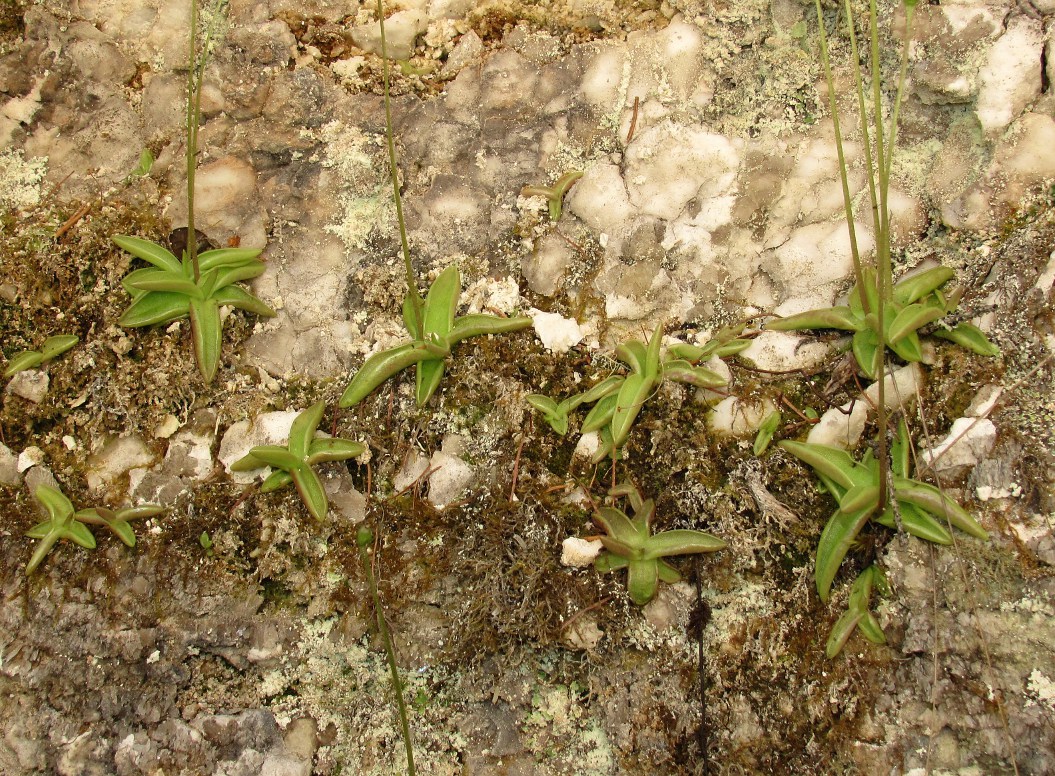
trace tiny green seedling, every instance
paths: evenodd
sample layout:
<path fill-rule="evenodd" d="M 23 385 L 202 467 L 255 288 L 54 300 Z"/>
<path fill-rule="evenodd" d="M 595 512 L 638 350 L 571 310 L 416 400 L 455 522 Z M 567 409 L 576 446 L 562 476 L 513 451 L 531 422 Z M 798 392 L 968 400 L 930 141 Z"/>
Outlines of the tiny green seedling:
<path fill-rule="evenodd" d="M 759 427 L 753 446 L 753 453 L 756 457 L 762 455 L 769 447 L 776 432 L 780 427 L 782 416 L 779 410 L 774 410 L 765 418 Z"/>
<path fill-rule="evenodd" d="M 412 294 L 408 292 L 403 305 L 404 323 L 413 340 L 370 356 L 357 372 L 342 395 L 339 403 L 341 407 L 350 407 L 363 400 L 386 380 L 412 365 L 416 365 L 416 403 L 422 407 L 438 388 L 445 370 L 445 360 L 454 345 L 471 337 L 517 331 L 531 326 L 531 318 L 524 316 L 506 318 L 485 314 L 472 314 L 455 317 L 461 290 L 460 274 L 456 265 L 449 265 L 434 281 L 420 310 L 416 307 Z"/>
<path fill-rule="evenodd" d="M 205 552 L 207 557 L 212 557 L 214 554 L 214 544 L 210 536 L 207 531 L 203 531 L 199 537 L 199 544 Z"/>
<path fill-rule="evenodd" d="M 58 335 L 47 338 L 39 351 L 30 350 L 20 352 L 11 359 L 3 373 L 3 377 L 10 377 L 19 372 L 34 368 L 47 363 L 58 356 L 74 347 L 80 338 L 75 335 Z"/>
<path fill-rule="evenodd" d="M 813 468 L 824 485 L 839 505 L 822 532 L 817 551 L 815 581 L 821 599 L 827 601 L 834 578 L 847 553 L 870 518 L 887 527 L 902 527 L 909 533 L 930 542 L 945 545 L 953 543 L 945 524 L 949 524 L 979 539 L 986 540 L 989 535 L 966 510 L 934 486 L 909 478 L 910 452 L 907 425 L 902 421 L 891 451 L 891 504 L 881 504 L 881 464 L 869 449 L 859 463 L 845 451 L 823 445 L 782 440 L 777 445 Z"/>
<path fill-rule="evenodd" d="M 113 241 L 123 249 L 154 266 L 134 270 L 122 280 L 122 285 L 132 297 L 132 303 L 118 322 L 124 327 L 140 327 L 167 323 L 183 317 L 190 317 L 196 361 L 206 384 L 212 381 L 218 369 L 222 337 L 221 306 L 229 305 L 266 317 L 273 317 L 276 312 L 236 283 L 257 277 L 265 271 L 265 265 L 259 258 L 262 249 L 227 248 L 207 251 L 196 257 L 193 263 L 185 251 L 182 261 L 164 247 L 138 237 L 116 236 Z"/>
<path fill-rule="evenodd" d="M 291 426 L 287 447 L 270 445 L 253 447 L 248 454 L 231 465 L 231 471 L 250 471 L 267 465 L 275 469 L 262 483 L 261 492 L 270 492 L 291 484 L 295 485 L 308 511 L 319 521 L 325 519 L 328 509 L 328 502 L 322 482 L 312 467 L 317 463 L 347 460 L 361 455 L 367 448 L 361 443 L 334 437 L 315 438 L 317 427 L 321 421 L 325 406 L 324 402 L 319 402 L 300 413 Z"/>
<path fill-rule="evenodd" d="M 859 629 L 866 639 L 875 644 L 881 645 L 886 643 L 886 637 L 880 625 L 869 609 L 872 590 L 876 589 L 881 595 L 889 595 L 889 587 L 885 576 L 879 567 L 872 565 L 863 571 L 852 585 L 848 601 L 847 611 L 841 615 L 833 627 L 826 644 L 826 656 L 832 659 L 840 653 L 855 629 Z"/>
<path fill-rule="evenodd" d="M 726 542 L 702 531 L 681 529 L 651 534 L 651 522 L 655 514 L 654 500 L 643 500 L 639 491 L 633 484 L 625 483 L 612 489 L 609 493 L 613 500 L 621 496 L 627 496 L 635 516 L 629 517 L 616 507 L 600 507 L 593 518 L 607 533 L 600 539 L 607 551 L 594 561 L 597 571 L 605 572 L 626 568 L 628 572 L 627 586 L 631 601 L 640 606 L 649 602 L 657 592 L 659 581 L 671 584 L 681 580 L 681 574 L 663 559 L 678 555 L 719 551 L 726 547 Z"/>
<path fill-rule="evenodd" d="M 727 383 L 721 375 L 698 364 L 714 357 L 724 357 L 738 353 L 750 345 L 750 340 L 738 337 L 740 330 L 726 329 L 701 347 L 680 342 L 672 345 L 661 360 L 660 351 L 663 335 L 661 322 L 647 342 L 632 340 L 618 345 L 614 354 L 631 369 L 628 376 L 609 376 L 588 390 L 560 402 L 539 393 L 527 396 L 528 403 L 541 413 L 553 430 L 562 435 L 567 433 L 570 413 L 583 404 L 595 404 L 582 423 L 581 433 L 600 432 L 602 443 L 592 459 L 596 463 L 609 456 L 616 460 L 643 405 L 665 378 L 702 388 L 719 388 Z"/>
<path fill-rule="evenodd" d="M 154 504 L 114 511 L 99 507 L 75 511 L 71 502 L 61 491 L 46 485 L 39 485 L 33 496 L 43 507 L 48 515 L 48 519 L 39 523 L 26 532 L 26 536 L 40 541 L 26 567 L 26 575 L 33 574 L 57 542 L 61 540 L 68 540 L 86 549 L 95 549 L 96 539 L 85 524 L 105 525 L 125 544 L 130 547 L 136 546 L 135 535 L 128 521 L 161 513 L 165 509 Z"/>
<path fill-rule="evenodd" d="M 155 157 L 149 148 L 144 148 L 141 154 L 137 165 L 129 174 L 129 178 L 138 177 L 144 177 L 149 175 L 155 161 Z"/>
<path fill-rule="evenodd" d="M 937 267 L 904 279 L 893 286 L 891 298 L 884 300 L 883 342 L 905 362 L 919 362 L 923 358 L 919 330 L 954 313 L 962 291 L 958 289 L 946 297 L 940 288 L 954 276 L 953 270 L 945 267 Z M 767 328 L 778 331 L 833 328 L 853 332 L 852 349 L 860 369 L 871 379 L 878 379 L 881 360 L 878 311 L 880 306 L 873 269 L 865 266 L 862 270 L 863 281 L 853 287 L 847 305 L 809 311 L 768 322 Z M 982 355 L 993 356 L 1000 352 L 976 326 L 966 321 L 949 328 L 936 328 L 933 333 Z"/>
<path fill-rule="evenodd" d="M 524 187 L 521 192 L 521 196 L 528 197 L 541 196 L 547 199 L 548 203 L 550 221 L 556 223 L 561 217 L 564 198 L 568 191 L 583 175 L 583 171 L 569 171 L 561 176 L 552 186 L 529 185 Z"/>

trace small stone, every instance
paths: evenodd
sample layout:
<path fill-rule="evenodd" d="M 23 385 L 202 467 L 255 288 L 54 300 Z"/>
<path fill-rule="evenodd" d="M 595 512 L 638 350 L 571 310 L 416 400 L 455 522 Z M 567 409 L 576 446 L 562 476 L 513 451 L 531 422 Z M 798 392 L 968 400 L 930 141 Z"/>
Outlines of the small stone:
<path fill-rule="evenodd" d="M 578 618 L 562 631 L 562 642 L 571 649 L 584 650 L 593 650 L 604 635 L 603 631 L 599 629 L 596 619 L 589 614 Z"/>
<path fill-rule="evenodd" d="M 546 313 L 533 308 L 528 311 L 532 319 L 536 333 L 546 348 L 557 354 L 566 352 L 581 341 L 584 335 L 578 323 L 573 319 L 566 318 L 556 313 Z"/>
<path fill-rule="evenodd" d="M 428 17 L 424 12 L 415 10 L 397 12 L 385 18 L 385 27 L 386 47 L 389 58 L 393 60 L 406 60 L 412 56 L 416 37 L 427 29 Z M 355 45 L 362 49 L 381 56 L 380 24 L 372 23 L 353 28 L 351 38 Z"/>
<path fill-rule="evenodd" d="M 312 717 L 302 717 L 290 723 L 285 732 L 284 739 L 287 750 L 292 754 L 311 763 L 317 748 L 317 739 L 318 725 Z"/>
<path fill-rule="evenodd" d="M 787 332 L 763 331 L 751 341 L 751 345 L 738 355 L 753 363 L 758 368 L 776 372 L 784 372 L 799 369 L 812 369 L 821 363 L 830 351 L 829 346 L 810 337 Z"/>
<path fill-rule="evenodd" d="M 441 509 L 448 504 L 454 501 L 471 484 L 475 477 L 475 468 L 459 457 L 443 449 L 434 453 L 428 467 L 434 470 L 429 479 L 428 499 L 437 509 Z M 448 447 L 446 439 L 443 447 Z"/>
<path fill-rule="evenodd" d="M 17 485 L 20 480 L 19 458 L 15 456 L 11 450 L 4 444 L 0 443 L 0 484 L 5 485 Z"/>
<path fill-rule="evenodd" d="M 937 471 L 945 471 L 963 466 L 974 467 L 990 453 L 996 441 L 996 426 L 986 418 L 958 418 L 953 424 L 947 437 L 932 448 L 922 451 L 922 460 Z"/>
<path fill-rule="evenodd" d="M 104 443 L 102 447 L 88 458 L 86 475 L 89 488 L 93 490 L 99 490 L 135 468 L 148 468 L 154 464 L 156 457 L 143 440 L 133 434 L 125 437 L 119 437 Z"/>
<path fill-rule="evenodd" d="M 719 402 L 712 411 L 708 419 L 708 424 L 712 431 L 733 436 L 743 436 L 756 432 L 766 417 L 773 412 L 776 408 L 772 401 L 767 399 L 760 402 L 751 402 L 742 400 L 737 397 L 728 397 Z"/>
<path fill-rule="evenodd" d="M 18 457 L 17 462 L 17 469 L 18 473 L 23 473 L 32 467 L 42 464 L 45 459 L 45 454 L 39 447 L 31 446 L 23 450 Z"/>
<path fill-rule="evenodd" d="M 11 379 L 7 387 L 7 391 L 26 400 L 36 404 L 41 402 L 46 396 L 49 386 L 49 378 L 47 373 L 41 370 L 31 369 L 16 373 Z"/>
<path fill-rule="evenodd" d="M 178 430 L 180 424 L 177 417 L 169 413 L 160 424 L 155 428 L 154 433 L 155 438 L 162 439 L 168 439 Z"/>
<path fill-rule="evenodd" d="M 586 540 L 576 537 L 567 537 L 562 544 L 561 564 L 568 567 L 580 568 L 590 566 L 603 548 L 601 540 Z"/>

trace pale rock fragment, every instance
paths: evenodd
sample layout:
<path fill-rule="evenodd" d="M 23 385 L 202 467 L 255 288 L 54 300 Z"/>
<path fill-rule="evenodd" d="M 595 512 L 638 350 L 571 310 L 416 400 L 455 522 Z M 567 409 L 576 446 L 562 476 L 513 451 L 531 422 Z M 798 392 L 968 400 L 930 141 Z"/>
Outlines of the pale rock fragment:
<path fill-rule="evenodd" d="M 475 479 L 476 471 L 474 467 L 463 460 L 460 456 L 466 445 L 466 439 L 457 435 L 451 434 L 444 438 L 441 449 L 433 454 L 429 466 L 432 472 L 429 477 L 428 499 L 437 509 L 441 509 L 458 498 L 462 493 Z"/>
<path fill-rule="evenodd" d="M 410 449 L 401 467 L 392 480 L 392 486 L 395 493 L 400 493 L 414 485 L 420 480 L 429 467 L 430 459 L 415 449 Z"/>
<path fill-rule="evenodd" d="M 6 391 L 36 404 L 41 402 L 46 396 L 50 382 L 49 376 L 45 371 L 38 369 L 30 369 L 16 373 L 10 380 L 7 386 Z"/>
<path fill-rule="evenodd" d="M 578 618 L 562 631 L 562 642 L 571 649 L 584 650 L 593 650 L 604 636 L 604 632 L 598 627 L 596 618 L 589 614 Z"/>
<path fill-rule="evenodd" d="M 230 475 L 233 481 L 239 484 L 249 484 L 269 468 L 264 466 L 248 472 L 230 472 L 230 466 L 248 454 L 251 448 L 258 445 L 285 445 L 293 422 L 298 415 L 299 411 L 280 411 L 260 414 L 252 421 L 246 420 L 233 423 L 225 433 L 221 441 L 218 458 Z"/>
<path fill-rule="evenodd" d="M 252 165 L 237 156 L 226 156 L 198 168 L 195 177 L 195 201 L 196 227 L 208 235 L 216 245 L 226 245 L 236 237 L 243 248 L 264 247 L 266 243 L 265 215 L 257 187 L 256 172 Z M 173 199 L 168 215 L 174 226 L 186 226 L 186 198 L 178 197 Z"/>
<path fill-rule="evenodd" d="M 386 47 L 389 58 L 393 60 L 407 60 L 413 55 L 416 37 L 425 32 L 428 25 L 428 16 L 422 10 L 406 10 L 397 12 L 385 18 L 385 27 Z M 355 27 L 351 31 L 352 41 L 360 48 L 380 56 L 382 52 L 380 34 L 380 25 L 376 22 Z"/>
<path fill-rule="evenodd" d="M 789 372 L 797 369 L 808 370 L 818 366 L 827 356 L 830 351 L 830 346 L 809 336 L 790 332 L 764 331 L 752 340 L 751 345 L 738 355 L 754 364 L 757 368 L 775 372 Z"/>
<path fill-rule="evenodd" d="M 553 296 L 557 291 L 562 278 L 575 259 L 575 252 L 573 247 L 556 233 L 549 233 L 537 241 L 531 255 L 525 258 L 522 264 L 522 272 L 529 288 L 534 292 L 546 296 Z"/>
<path fill-rule="evenodd" d="M 772 401 L 768 399 L 758 402 L 745 401 L 735 396 L 730 396 L 717 403 L 708 417 L 708 426 L 713 432 L 733 436 L 744 436 L 756 432 L 763 421 L 776 408 Z"/>
<path fill-rule="evenodd" d="M 872 410 L 879 402 L 878 382 L 869 386 L 862 396 L 837 408 L 827 410 L 809 432 L 806 442 L 844 449 L 853 449 L 859 441 Z M 919 364 L 910 364 L 887 374 L 884 380 L 884 402 L 888 410 L 913 407 L 917 394 L 922 387 L 923 373 Z"/>
<path fill-rule="evenodd" d="M 38 446 L 31 446 L 26 448 L 18 455 L 16 468 L 18 473 L 23 473 L 32 467 L 37 466 L 43 463 L 45 459 L 45 454 Z"/>
<path fill-rule="evenodd" d="M 532 317 L 533 326 L 539 339 L 546 348 L 557 354 L 566 352 L 576 345 L 583 339 L 584 333 L 579 325 L 574 319 L 566 318 L 557 313 L 548 313 L 532 308 L 527 312 Z"/>
<path fill-rule="evenodd" d="M 1042 82 L 1041 75 L 1042 52 L 1045 40 L 1042 23 L 1025 15 L 1017 15 L 1010 18 L 1005 31 L 989 50 L 987 60 L 979 72 L 980 88 L 974 109 L 986 133 L 995 136 L 1011 123 L 1040 94 Z"/>
<path fill-rule="evenodd" d="M 20 472 L 18 459 L 10 449 L 2 443 L 0 443 L 0 485 L 17 485 L 20 479 Z"/>
<path fill-rule="evenodd" d="M 627 188 L 630 201 L 639 212 L 669 221 L 676 219 L 693 200 L 700 212 L 713 212 L 716 205 L 729 212 L 735 200 L 735 180 L 741 157 L 734 143 L 725 137 L 703 129 L 665 121 L 636 134 L 625 154 Z"/>
<path fill-rule="evenodd" d="M 94 491 L 100 490 L 134 469 L 151 467 L 156 462 L 156 455 L 141 438 L 133 434 L 112 439 L 106 442 L 87 459 L 86 476 L 89 488 Z"/>
<path fill-rule="evenodd" d="M 561 564 L 568 567 L 577 568 L 587 567 L 592 564 L 603 548 L 601 540 L 586 540 L 576 537 L 568 537 L 562 542 Z"/>
<path fill-rule="evenodd" d="M 987 418 L 972 418 L 964 417 L 955 420 L 947 436 L 933 447 L 922 451 L 921 458 L 925 463 L 936 471 L 946 471 L 962 467 L 974 467 L 991 452 L 996 441 L 997 434 L 995 424 Z"/>

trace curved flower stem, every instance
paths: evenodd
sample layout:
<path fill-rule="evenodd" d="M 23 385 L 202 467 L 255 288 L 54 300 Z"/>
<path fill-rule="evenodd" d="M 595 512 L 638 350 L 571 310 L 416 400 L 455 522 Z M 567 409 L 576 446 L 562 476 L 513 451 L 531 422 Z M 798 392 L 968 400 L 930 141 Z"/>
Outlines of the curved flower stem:
<path fill-rule="evenodd" d="M 394 202 L 395 206 L 405 267 L 408 297 L 412 300 L 411 307 L 415 329 L 421 332 L 423 324 L 423 310 L 424 302 L 419 292 L 413 270 L 407 233 L 400 194 L 391 107 L 390 90 L 390 72 L 384 19 L 383 0 L 377 0 L 377 8 L 383 63 L 383 90 L 385 115 L 386 137 Z"/>
<path fill-rule="evenodd" d="M 416 776 L 413 755 L 413 747 L 410 732 L 408 716 L 404 695 L 404 688 L 396 662 L 394 646 L 382 609 L 376 581 L 367 547 L 373 542 L 373 532 L 364 527 L 359 529 L 356 539 L 364 574 L 371 594 L 379 632 L 384 643 L 406 751 L 408 776 Z"/>

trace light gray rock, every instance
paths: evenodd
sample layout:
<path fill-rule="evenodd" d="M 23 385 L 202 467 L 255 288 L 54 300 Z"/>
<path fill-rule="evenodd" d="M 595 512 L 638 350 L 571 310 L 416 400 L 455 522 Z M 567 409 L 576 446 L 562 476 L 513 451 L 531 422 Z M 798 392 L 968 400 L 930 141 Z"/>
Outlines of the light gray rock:
<path fill-rule="evenodd" d="M 20 481 L 20 472 L 18 466 L 18 459 L 10 449 L 5 445 L 0 442 L 0 484 L 7 485 L 17 485 Z"/>
<path fill-rule="evenodd" d="M 40 403 L 46 397 L 50 382 L 49 376 L 45 371 L 37 369 L 31 369 L 16 373 L 10 380 L 6 388 L 8 392 L 34 403 Z"/>

